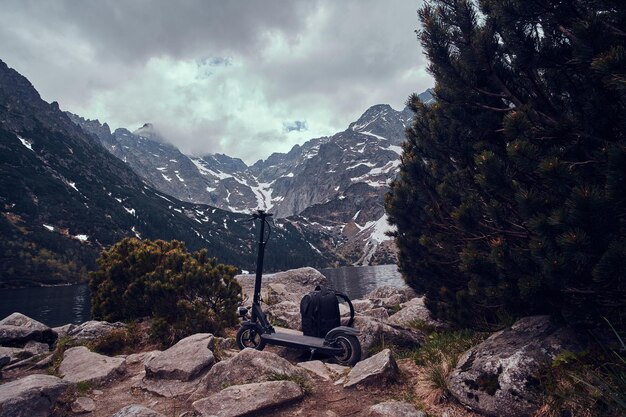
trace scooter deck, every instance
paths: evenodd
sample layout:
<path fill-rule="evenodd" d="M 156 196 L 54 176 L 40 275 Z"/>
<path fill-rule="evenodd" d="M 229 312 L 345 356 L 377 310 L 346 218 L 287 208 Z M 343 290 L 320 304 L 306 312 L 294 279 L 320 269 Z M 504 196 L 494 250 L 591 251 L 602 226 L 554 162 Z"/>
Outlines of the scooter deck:
<path fill-rule="evenodd" d="M 277 333 L 266 334 L 262 334 L 261 338 L 270 344 L 289 347 L 298 347 L 308 349 L 312 348 L 317 349 L 329 349 L 330 347 L 324 344 L 325 339 L 316 337 L 283 333 L 281 332 L 275 332 Z"/>

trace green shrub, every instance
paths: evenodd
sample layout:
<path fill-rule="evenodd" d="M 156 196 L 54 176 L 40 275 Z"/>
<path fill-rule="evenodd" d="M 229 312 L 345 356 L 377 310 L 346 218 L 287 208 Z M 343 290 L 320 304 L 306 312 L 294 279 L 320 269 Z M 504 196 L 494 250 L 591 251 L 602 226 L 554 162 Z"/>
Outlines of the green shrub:
<path fill-rule="evenodd" d="M 125 321 L 148 317 L 154 319 L 150 334 L 167 345 L 193 333 L 202 332 L 221 334 L 226 327 L 236 324 L 236 307 L 240 299 L 241 287 L 234 278 L 237 271 L 235 267 L 216 263 L 216 258 L 209 258 L 205 249 L 188 254 L 184 243 L 177 241 L 168 242 L 160 240 L 153 241 L 125 238 L 109 249 L 102 252 L 98 260 L 98 270 L 90 274 L 90 285 L 92 292 L 92 314 L 95 319 L 111 321 Z"/>

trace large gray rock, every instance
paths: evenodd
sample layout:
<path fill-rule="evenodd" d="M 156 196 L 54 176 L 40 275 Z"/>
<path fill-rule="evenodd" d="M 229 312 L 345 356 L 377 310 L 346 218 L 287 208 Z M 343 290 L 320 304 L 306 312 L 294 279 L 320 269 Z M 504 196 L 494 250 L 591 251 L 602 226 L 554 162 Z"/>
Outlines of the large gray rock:
<path fill-rule="evenodd" d="M 267 304 L 275 304 L 284 301 L 290 301 L 299 304 L 302 297 L 314 289 L 316 285 L 328 285 L 327 278 L 314 268 L 305 267 L 272 274 L 263 275 L 263 279 L 262 296 Z M 235 277 L 242 287 L 244 295 L 249 297 L 250 303 L 253 295 L 255 276 L 251 274 L 249 275 L 238 275 Z"/>
<path fill-rule="evenodd" d="M 274 407 L 300 400 L 303 398 L 303 392 L 300 386 L 292 381 L 273 381 L 232 386 L 208 397 L 194 402 L 191 406 L 203 417 L 235 417 L 249 415 L 254 415 L 259 412 L 270 407 Z"/>
<path fill-rule="evenodd" d="M 418 296 L 410 287 L 402 287 L 382 286 L 373 290 L 364 297 L 365 299 L 380 300 L 381 303 L 387 305 L 391 305 L 399 303 L 404 303 Z"/>
<path fill-rule="evenodd" d="M 416 409 L 412 404 L 398 401 L 389 401 L 377 404 L 370 407 L 367 414 L 367 417 L 426 417 L 425 413 Z"/>
<path fill-rule="evenodd" d="M 378 384 L 384 381 L 389 382 L 395 381 L 398 376 L 399 370 L 393 355 L 389 349 L 385 349 L 375 355 L 356 364 L 347 376 L 344 385 L 345 388 L 353 387 L 359 385 L 367 385 Z"/>
<path fill-rule="evenodd" d="M 144 360 L 146 373 L 145 377 L 132 386 L 165 397 L 170 398 L 189 394 L 197 388 L 201 381 L 199 377 L 209 369 L 215 362 L 215 358 L 211 349 L 220 341 L 211 334 L 196 334 L 183 339 L 163 352 L 149 352 Z"/>
<path fill-rule="evenodd" d="M 64 352 L 64 357 L 59 368 L 59 373 L 65 381 L 77 383 L 80 382 L 89 382 L 95 384 L 102 383 L 106 381 L 117 377 L 123 374 L 125 370 L 125 362 L 124 358 L 114 358 L 89 351 L 85 346 L 80 346 L 69 349 Z"/>
<path fill-rule="evenodd" d="M 0 385 L 0 417 L 47 417 L 60 396 L 70 387 L 69 383 L 51 375 L 31 375 L 20 379 Z"/>
<path fill-rule="evenodd" d="M 214 338 L 212 334 L 204 333 L 200 333 L 188 337 L 181 340 L 173 346 L 166 350 L 157 354 L 145 363 L 146 375 L 148 378 L 173 379 L 184 381 L 188 381 L 194 378 L 215 363 L 215 358 L 210 348 L 214 342 Z"/>
<path fill-rule="evenodd" d="M 532 415 L 541 404 L 541 392 L 537 389 L 539 382 L 535 376 L 541 368 L 551 363 L 557 355 L 565 350 L 577 351 L 583 348 L 576 333 L 571 329 L 553 324 L 548 316 L 534 316 L 521 319 L 510 328 L 494 334 L 482 343 L 467 351 L 460 359 L 449 379 L 449 391 L 463 404 L 483 414 L 505 417 L 519 417 Z"/>
<path fill-rule="evenodd" d="M 413 329 L 409 329 L 388 323 L 370 316 L 356 315 L 354 323 L 354 327 L 360 331 L 358 338 L 361 344 L 364 358 L 372 347 L 384 341 L 384 343 L 391 344 L 400 347 L 414 348 L 421 345 L 424 340 L 424 334 Z"/>
<path fill-rule="evenodd" d="M 164 415 L 148 408 L 142 405 L 135 404 L 124 407 L 110 417 L 165 417 Z"/>
<path fill-rule="evenodd" d="M 203 383 L 199 389 L 199 394 L 202 392 L 214 392 L 228 386 L 268 381 L 270 378 L 278 376 L 289 377 L 300 377 L 305 379 L 309 379 L 306 371 L 293 365 L 288 361 L 271 352 L 254 350 L 249 348 L 243 350 L 231 358 L 215 364 L 203 379 Z"/>
<path fill-rule="evenodd" d="M 57 334 L 47 326 L 18 312 L 17 312 L 12 314 L 0 321 L 0 345 L 11 347 L 23 347 L 27 342 L 32 341 L 41 342 L 51 345 L 57 340 Z"/>
<path fill-rule="evenodd" d="M 67 328 L 67 336 L 75 343 L 83 343 L 106 336 L 115 330 L 125 328 L 126 324 L 119 322 L 111 323 L 104 321 L 95 321 L 88 321 L 74 327 Z"/>
<path fill-rule="evenodd" d="M 276 325 L 295 330 L 301 330 L 301 317 L 299 304 L 292 301 L 281 301 L 281 302 L 267 306 L 264 310 L 270 320 Z"/>

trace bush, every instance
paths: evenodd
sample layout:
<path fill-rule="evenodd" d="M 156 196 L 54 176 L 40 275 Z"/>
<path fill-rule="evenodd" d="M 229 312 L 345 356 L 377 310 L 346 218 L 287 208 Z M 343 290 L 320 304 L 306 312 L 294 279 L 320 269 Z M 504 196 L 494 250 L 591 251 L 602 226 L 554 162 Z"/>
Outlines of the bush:
<path fill-rule="evenodd" d="M 101 254 L 98 260 L 98 270 L 90 274 L 90 285 L 92 293 L 92 314 L 95 319 L 111 321 L 126 321 L 147 317 L 154 319 L 150 334 L 165 344 L 170 344 L 193 333 L 202 332 L 221 334 L 226 327 L 236 324 L 236 307 L 240 300 L 241 287 L 234 278 L 237 271 L 235 267 L 216 263 L 216 258 L 209 258 L 206 250 L 188 253 L 183 242 L 175 241 L 168 242 L 160 240 L 155 241 L 126 238 Z"/>

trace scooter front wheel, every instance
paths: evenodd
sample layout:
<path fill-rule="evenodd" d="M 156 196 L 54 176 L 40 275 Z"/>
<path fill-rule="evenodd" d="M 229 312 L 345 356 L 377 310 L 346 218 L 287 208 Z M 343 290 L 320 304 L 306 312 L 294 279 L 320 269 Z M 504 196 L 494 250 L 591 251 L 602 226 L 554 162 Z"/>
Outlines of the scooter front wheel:
<path fill-rule="evenodd" d="M 361 346 L 357 337 L 347 334 L 338 335 L 335 340 L 334 345 L 341 348 L 341 353 L 338 353 L 333 356 L 335 360 L 341 365 L 348 366 L 354 366 L 361 358 Z"/>
<path fill-rule="evenodd" d="M 236 335 L 236 340 L 238 347 L 242 350 L 246 348 L 250 348 L 258 350 L 263 350 L 266 344 L 266 343 L 262 338 L 256 327 L 243 325 L 238 331 Z"/>

